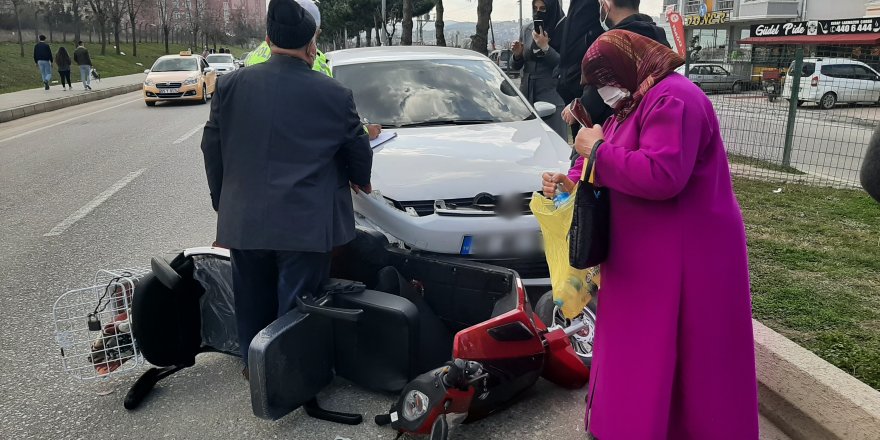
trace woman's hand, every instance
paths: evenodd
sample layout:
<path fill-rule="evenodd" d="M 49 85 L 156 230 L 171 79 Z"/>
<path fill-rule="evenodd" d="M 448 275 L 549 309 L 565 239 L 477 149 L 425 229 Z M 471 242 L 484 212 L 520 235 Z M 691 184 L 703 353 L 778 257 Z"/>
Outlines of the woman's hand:
<path fill-rule="evenodd" d="M 571 107 L 572 106 L 568 105 L 566 106 L 565 106 L 561 114 L 561 116 L 565 123 L 569 125 L 569 126 L 573 125 L 577 122 L 576 119 L 570 109 Z"/>
<path fill-rule="evenodd" d="M 553 198 L 556 194 L 557 185 L 561 183 L 564 191 L 569 193 L 574 190 L 575 184 L 566 174 L 546 172 L 542 176 L 542 191 L 546 198 Z"/>
<path fill-rule="evenodd" d="M 534 40 L 536 44 L 541 50 L 546 52 L 549 48 L 549 43 L 550 39 L 548 34 L 544 30 L 539 34 L 533 31 L 532 34 Z"/>
<path fill-rule="evenodd" d="M 597 141 L 604 140 L 604 133 L 601 125 L 597 124 L 590 128 L 583 127 L 579 130 L 575 139 L 574 147 L 580 156 L 585 158 L 589 158 L 592 152 L 592 150 Z"/>

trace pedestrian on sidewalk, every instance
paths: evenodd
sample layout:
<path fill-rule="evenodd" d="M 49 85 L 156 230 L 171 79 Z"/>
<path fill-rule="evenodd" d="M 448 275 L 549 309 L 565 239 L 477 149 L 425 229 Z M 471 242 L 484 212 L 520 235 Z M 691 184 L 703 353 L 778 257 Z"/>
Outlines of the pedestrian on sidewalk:
<path fill-rule="evenodd" d="M 50 46 L 45 42 L 46 38 L 43 34 L 38 36 L 39 42 L 34 47 L 34 60 L 40 71 L 41 77 L 45 90 L 49 90 L 52 77 L 52 68 L 53 56 Z"/>
<path fill-rule="evenodd" d="M 718 120 L 710 100 L 689 80 L 673 71 L 685 61 L 665 45 L 631 31 L 613 30 L 605 33 L 588 49 L 582 64 L 584 82 L 594 87 L 614 113 L 604 125 L 580 129 L 574 145 L 581 158 L 592 158 L 594 183 L 610 191 L 610 229 L 608 258 L 602 263 L 593 358 L 585 421 L 588 433 L 598 439 L 678 439 L 759 440 L 757 386 L 746 239 L 742 215 L 736 199 Z M 571 180 L 545 177 L 545 191 L 560 183 L 571 189 Z M 579 168 L 572 181 L 580 180 Z"/>
<path fill-rule="evenodd" d="M 63 89 L 66 91 L 68 86 L 72 92 L 71 73 L 71 66 L 72 62 L 68 52 L 65 47 L 61 46 L 58 50 L 55 57 L 55 63 L 59 72 Z"/>
<path fill-rule="evenodd" d="M 81 75 L 81 79 L 85 90 L 92 90 L 90 86 L 91 78 L 92 61 L 88 51 L 84 46 L 83 41 L 79 41 L 77 47 L 74 52 L 74 60 L 79 66 Z"/>

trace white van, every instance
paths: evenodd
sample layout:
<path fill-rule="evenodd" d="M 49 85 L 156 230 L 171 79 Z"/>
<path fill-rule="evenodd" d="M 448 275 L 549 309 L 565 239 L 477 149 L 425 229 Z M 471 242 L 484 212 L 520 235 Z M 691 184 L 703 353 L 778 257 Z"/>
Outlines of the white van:
<path fill-rule="evenodd" d="M 805 58 L 803 62 L 798 99 L 799 106 L 806 102 L 817 103 L 821 109 L 831 109 L 838 103 L 875 103 L 880 104 L 880 74 L 868 65 L 861 62 L 849 59 L 833 58 Z M 795 61 L 793 61 L 786 77 L 782 95 L 785 99 L 790 99 Z"/>

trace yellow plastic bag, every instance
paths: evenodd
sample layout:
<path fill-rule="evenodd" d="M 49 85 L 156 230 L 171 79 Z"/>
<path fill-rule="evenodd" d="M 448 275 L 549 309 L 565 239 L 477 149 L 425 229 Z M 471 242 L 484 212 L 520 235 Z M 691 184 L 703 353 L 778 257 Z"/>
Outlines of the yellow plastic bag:
<path fill-rule="evenodd" d="M 552 200 L 537 192 L 533 193 L 530 204 L 530 209 L 539 222 L 544 241 L 545 253 L 550 273 L 554 301 L 566 318 L 571 319 L 582 313 L 584 308 L 591 299 L 590 288 L 591 283 L 598 283 L 598 268 L 593 268 L 581 270 L 571 267 L 569 263 L 569 248 L 568 237 L 573 215 L 577 186 L 566 202 L 557 208 Z"/>

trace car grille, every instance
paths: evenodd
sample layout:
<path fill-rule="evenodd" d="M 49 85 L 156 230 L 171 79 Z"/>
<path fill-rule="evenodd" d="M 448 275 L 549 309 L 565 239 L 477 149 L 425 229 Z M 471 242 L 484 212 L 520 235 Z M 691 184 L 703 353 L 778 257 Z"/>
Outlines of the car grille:
<path fill-rule="evenodd" d="M 502 259 L 469 259 L 473 261 L 493 265 L 510 269 L 516 271 L 522 279 L 549 278 L 549 270 L 545 256 L 541 255 L 536 255 L 531 257 Z"/>
<path fill-rule="evenodd" d="M 397 208 L 404 211 L 408 208 L 413 208 L 419 217 L 434 214 L 434 208 L 435 200 L 407 201 L 398 201 L 390 199 Z M 475 208 L 474 202 L 474 197 L 469 198 L 443 199 L 448 209 L 459 208 Z M 526 215 L 532 214 L 529 205 L 532 193 L 522 193 L 523 200 L 522 205 L 521 214 Z M 493 200 L 493 204 L 485 204 L 476 208 L 490 212 L 493 211 L 494 205 L 500 200 L 500 196 L 492 196 Z"/>
<path fill-rule="evenodd" d="M 160 98 L 179 98 L 184 95 L 182 94 L 184 93 L 158 93 L 160 94 L 155 94 Z"/>
<path fill-rule="evenodd" d="M 157 83 L 156 82 L 155 87 L 162 89 L 163 88 L 178 88 L 182 86 L 182 83 L 178 82 L 166 82 L 164 83 Z"/>

